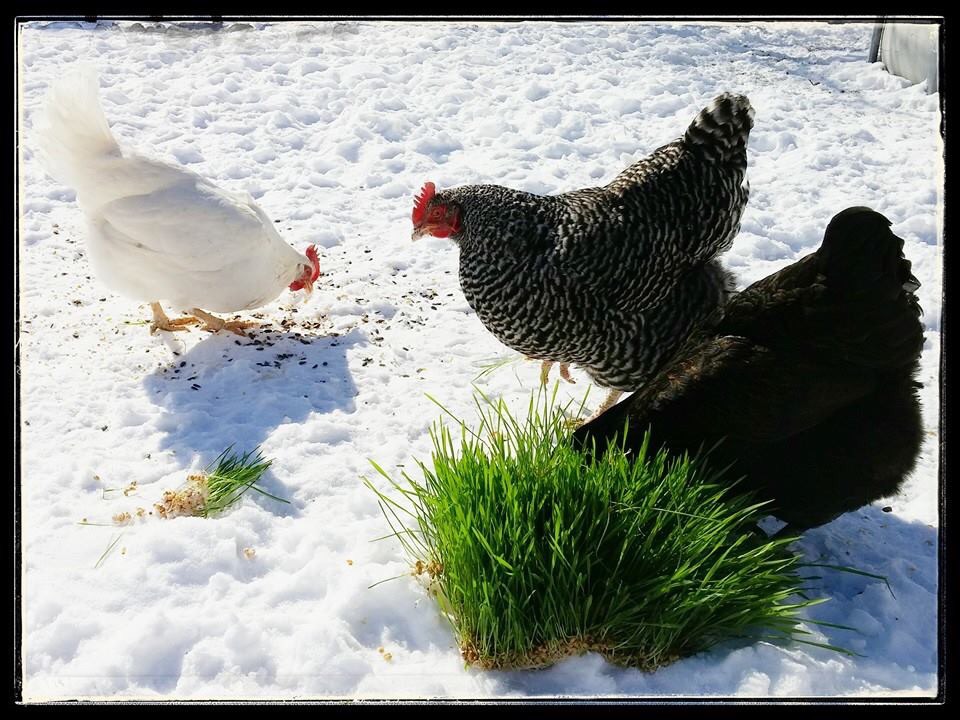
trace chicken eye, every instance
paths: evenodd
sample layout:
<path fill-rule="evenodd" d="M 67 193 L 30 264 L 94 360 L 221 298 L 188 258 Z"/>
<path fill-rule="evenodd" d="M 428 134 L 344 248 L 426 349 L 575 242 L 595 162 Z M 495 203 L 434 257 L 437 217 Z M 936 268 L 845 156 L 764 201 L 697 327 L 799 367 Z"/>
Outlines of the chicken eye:
<path fill-rule="evenodd" d="M 438 220 L 442 218 L 444 213 L 443 208 L 439 207 L 434 207 L 431 211 L 429 215 L 429 220 Z"/>

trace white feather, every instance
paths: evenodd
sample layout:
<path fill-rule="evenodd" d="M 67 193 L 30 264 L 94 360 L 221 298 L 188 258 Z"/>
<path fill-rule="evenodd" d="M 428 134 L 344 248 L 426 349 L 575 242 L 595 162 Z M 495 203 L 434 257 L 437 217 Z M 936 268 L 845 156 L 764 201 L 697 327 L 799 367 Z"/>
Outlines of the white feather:
<path fill-rule="evenodd" d="M 76 190 L 79 204 L 87 217 L 89 258 L 96 274 L 109 288 L 134 299 L 149 302 L 164 300 L 181 309 L 199 308 L 216 312 L 230 312 L 254 308 L 272 301 L 311 264 L 308 258 L 287 244 L 249 194 L 224 191 L 189 169 L 121 149 L 111 133 L 99 101 L 97 75 L 91 67 L 81 67 L 58 80 L 50 92 L 37 126 L 42 162 L 53 177 Z"/>

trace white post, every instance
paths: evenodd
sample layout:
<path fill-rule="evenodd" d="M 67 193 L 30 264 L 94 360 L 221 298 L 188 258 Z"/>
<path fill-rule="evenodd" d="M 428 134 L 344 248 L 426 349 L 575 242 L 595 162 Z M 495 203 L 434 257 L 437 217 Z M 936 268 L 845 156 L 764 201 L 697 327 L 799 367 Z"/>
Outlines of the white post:
<path fill-rule="evenodd" d="M 879 55 L 880 42 L 883 29 L 883 23 L 882 19 L 878 19 L 874 26 L 870 44 L 868 60 L 869 63 L 877 62 Z"/>

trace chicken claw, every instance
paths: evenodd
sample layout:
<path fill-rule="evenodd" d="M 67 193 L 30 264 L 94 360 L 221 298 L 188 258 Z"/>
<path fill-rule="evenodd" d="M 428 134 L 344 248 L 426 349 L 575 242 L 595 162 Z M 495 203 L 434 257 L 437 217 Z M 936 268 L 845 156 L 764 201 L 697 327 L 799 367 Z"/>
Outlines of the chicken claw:
<path fill-rule="evenodd" d="M 225 320 L 204 311 L 198 308 L 193 308 L 193 312 L 204 324 L 203 329 L 215 333 L 221 330 L 226 329 L 238 335 L 246 337 L 245 328 L 258 325 L 256 321 L 229 320 Z"/>
<path fill-rule="evenodd" d="M 546 360 L 542 362 L 540 379 L 541 385 L 546 385 L 548 382 L 550 370 L 555 363 L 552 361 Z M 560 374 L 561 378 L 574 385 L 576 382 L 571 376 L 569 372 L 569 363 L 560 363 Z"/>
<path fill-rule="evenodd" d="M 595 419 L 605 412 L 605 411 L 614 406 L 623 394 L 623 391 L 617 390 L 611 390 L 603 402 L 584 423 L 589 422 Z"/>
<path fill-rule="evenodd" d="M 541 385 L 545 385 L 548 383 L 549 375 L 551 369 L 554 363 L 552 361 L 544 360 L 541 365 L 540 382 Z"/>
<path fill-rule="evenodd" d="M 155 334 L 157 330 L 162 330 L 170 332 L 189 329 L 183 326 L 195 324 L 200 321 L 197 318 L 190 316 L 173 320 L 169 319 L 158 302 L 151 302 L 151 307 L 153 314 L 153 320 L 150 326 L 150 333 Z"/>
<path fill-rule="evenodd" d="M 615 404 L 623 394 L 623 391 L 615 390 L 611 390 L 603 402 L 588 418 L 584 419 L 580 417 L 566 417 L 563 422 L 566 429 L 573 431 L 577 430 L 580 426 L 585 424 L 594 420 Z"/>

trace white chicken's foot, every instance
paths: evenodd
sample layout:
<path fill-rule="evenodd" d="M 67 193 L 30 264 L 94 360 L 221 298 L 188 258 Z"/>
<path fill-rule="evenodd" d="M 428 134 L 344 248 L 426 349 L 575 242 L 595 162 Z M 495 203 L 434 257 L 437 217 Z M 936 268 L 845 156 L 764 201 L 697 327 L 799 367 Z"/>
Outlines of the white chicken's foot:
<path fill-rule="evenodd" d="M 540 379 L 541 385 L 547 385 L 550 371 L 555 362 L 553 361 L 546 360 L 542 362 Z M 576 381 L 571 376 L 569 372 L 569 363 L 560 363 L 560 377 L 573 385 Z"/>
<path fill-rule="evenodd" d="M 254 321 L 230 320 L 225 320 L 204 311 L 198 308 L 193 308 L 192 313 L 204 323 L 203 329 L 214 333 L 224 329 L 230 330 L 236 334 L 246 337 L 244 329 L 259 324 Z"/>
<path fill-rule="evenodd" d="M 174 320 L 170 320 L 163 310 L 159 302 L 150 302 L 153 315 L 153 320 L 149 330 L 152 335 L 158 330 L 170 331 L 170 332 L 187 329 L 183 326 L 195 324 L 199 322 L 197 318 L 190 316 Z"/>

